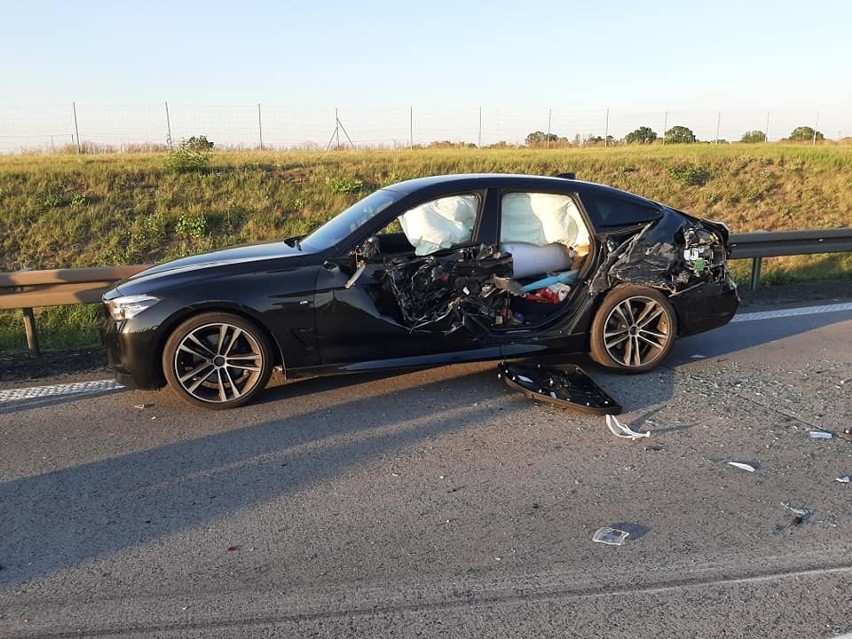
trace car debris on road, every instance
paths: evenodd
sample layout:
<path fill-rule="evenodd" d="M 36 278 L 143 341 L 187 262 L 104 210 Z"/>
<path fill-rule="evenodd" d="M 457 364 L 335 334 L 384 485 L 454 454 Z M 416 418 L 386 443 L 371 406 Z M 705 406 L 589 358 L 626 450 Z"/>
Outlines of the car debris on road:
<path fill-rule="evenodd" d="M 617 437 L 627 439 L 633 440 L 650 437 L 651 433 L 649 432 L 638 432 L 625 425 L 612 415 L 606 415 L 606 423 L 610 431 Z"/>
<path fill-rule="evenodd" d="M 527 364 L 508 364 L 504 362 L 498 365 L 498 379 L 502 378 L 509 387 L 519 391 L 534 400 L 543 401 L 565 408 L 572 408 L 589 414 L 610 416 L 621 412 L 621 406 L 604 390 L 593 381 L 583 369 L 574 365 L 567 366 L 563 369 Z"/>
<path fill-rule="evenodd" d="M 592 538 L 593 542 L 619 546 L 624 544 L 630 534 L 628 531 L 618 529 L 610 527 L 602 527 L 595 532 Z"/>
<path fill-rule="evenodd" d="M 756 468 L 753 465 L 745 463 L 733 461 L 729 461 L 728 464 L 729 465 L 742 470 L 749 472 L 755 472 Z"/>

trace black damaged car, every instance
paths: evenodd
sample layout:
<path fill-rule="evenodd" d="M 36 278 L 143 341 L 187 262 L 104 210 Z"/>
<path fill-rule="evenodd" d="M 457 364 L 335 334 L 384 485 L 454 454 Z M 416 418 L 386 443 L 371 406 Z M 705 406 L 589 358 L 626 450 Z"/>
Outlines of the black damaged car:
<path fill-rule="evenodd" d="M 728 229 L 722 224 L 699 219 L 656 202 L 611 187 L 576 180 L 570 175 L 554 177 L 493 174 L 433 176 L 388 186 L 369 195 L 306 236 L 273 243 L 235 248 L 183 258 L 150 268 L 118 284 L 103 296 L 107 312 L 104 333 L 109 363 L 119 381 L 134 388 L 153 389 L 168 384 L 184 401 L 217 410 L 242 405 L 264 388 L 274 368 L 280 366 L 287 378 L 550 354 L 588 352 L 601 366 L 633 374 L 650 370 L 665 359 L 676 338 L 722 326 L 732 318 L 740 302 L 726 262 L 730 250 Z"/>

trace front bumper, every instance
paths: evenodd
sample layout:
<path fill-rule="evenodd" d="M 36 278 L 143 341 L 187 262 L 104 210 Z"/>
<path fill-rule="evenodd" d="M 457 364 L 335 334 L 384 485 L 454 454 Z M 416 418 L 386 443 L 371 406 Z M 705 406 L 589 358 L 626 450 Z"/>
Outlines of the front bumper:
<path fill-rule="evenodd" d="M 113 371 L 118 382 L 131 388 L 146 390 L 155 390 L 165 385 L 161 362 L 163 345 L 167 333 L 164 325 L 174 318 L 178 309 L 173 307 L 168 300 L 164 300 L 129 320 L 114 321 L 108 314 L 105 305 L 101 328 L 101 335 L 106 351 L 108 368 Z"/>

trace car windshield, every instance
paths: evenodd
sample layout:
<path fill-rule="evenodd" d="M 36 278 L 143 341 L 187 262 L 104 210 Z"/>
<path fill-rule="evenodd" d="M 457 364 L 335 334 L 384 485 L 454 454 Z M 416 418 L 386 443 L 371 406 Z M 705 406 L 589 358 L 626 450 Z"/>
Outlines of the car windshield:
<path fill-rule="evenodd" d="M 301 246 L 310 251 L 318 251 L 334 246 L 360 228 L 389 206 L 403 197 L 405 194 L 386 189 L 381 189 L 361 200 L 339 214 L 315 230 L 301 241 Z"/>

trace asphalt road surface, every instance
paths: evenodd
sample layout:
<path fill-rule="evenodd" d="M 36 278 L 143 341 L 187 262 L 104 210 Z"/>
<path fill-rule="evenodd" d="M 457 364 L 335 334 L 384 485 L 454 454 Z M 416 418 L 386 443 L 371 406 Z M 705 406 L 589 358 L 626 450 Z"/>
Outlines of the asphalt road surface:
<path fill-rule="evenodd" d="M 836 436 L 852 424 L 852 304 L 768 316 L 747 314 L 723 329 L 679 341 L 666 366 L 639 377 L 614 376 L 587 362 L 580 362 L 625 408 L 622 421 L 652 436 L 635 441 L 616 439 L 602 419 L 533 402 L 497 381 L 494 364 L 463 365 L 393 376 L 320 379 L 272 387 L 257 404 L 221 413 L 199 412 L 162 393 L 102 389 L 63 395 L 44 390 L 25 397 L 0 389 L 0 637 L 569 637 L 833 637 L 852 632 L 852 486 L 836 480 L 852 474 L 852 442 Z M 592 542 L 593 533 L 605 525 L 631 532 L 622 547 Z M 811 439 L 816 429 L 836 433 L 831 439 Z M 727 464 L 732 461 L 750 464 L 754 473 Z"/>

